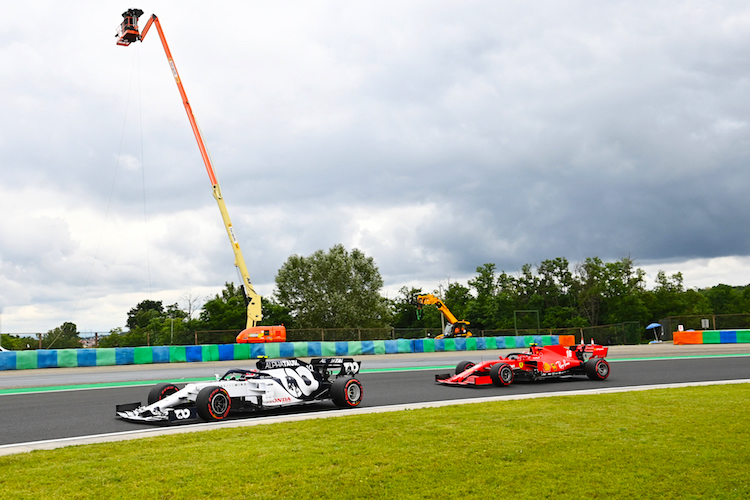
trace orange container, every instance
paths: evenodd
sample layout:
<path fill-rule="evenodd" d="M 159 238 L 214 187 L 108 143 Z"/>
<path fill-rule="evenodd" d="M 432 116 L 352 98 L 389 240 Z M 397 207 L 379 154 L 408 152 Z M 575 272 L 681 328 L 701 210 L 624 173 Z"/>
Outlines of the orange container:
<path fill-rule="evenodd" d="M 286 342 L 286 331 L 285 326 L 259 326 L 247 328 L 239 333 L 236 339 L 237 343 L 254 343 L 277 342 Z"/>

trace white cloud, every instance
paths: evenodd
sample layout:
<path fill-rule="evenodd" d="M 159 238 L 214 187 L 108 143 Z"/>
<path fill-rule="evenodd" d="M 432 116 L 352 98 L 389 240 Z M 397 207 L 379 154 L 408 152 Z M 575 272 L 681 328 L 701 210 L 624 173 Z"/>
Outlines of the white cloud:
<path fill-rule="evenodd" d="M 336 1 L 267 4 L 170 0 L 143 4 L 142 26 L 153 10 L 160 17 L 178 69 L 207 142 L 256 289 L 270 295 L 276 271 L 290 254 L 308 254 L 341 243 L 362 248 L 378 264 L 390 291 L 405 285 L 431 290 L 441 282 L 467 279 L 481 263 L 493 262 L 507 273 L 560 255 L 575 263 L 593 255 L 609 260 L 631 255 L 648 270 L 683 271 L 687 287 L 742 281 L 750 247 L 747 163 L 750 79 L 750 11 L 744 2 L 540 2 L 532 10 L 523 2 L 383 2 L 368 5 Z M 47 331 L 69 320 L 88 330 L 123 326 L 127 311 L 145 298 L 172 303 L 188 290 L 220 290 L 225 281 L 236 281 L 232 254 L 182 105 L 156 33 L 126 49 L 113 43 L 121 12 L 102 2 L 79 0 L 64 5 L 47 1 L 3 6 L 7 22 L 0 29 L 0 64 L 9 69 L 0 83 L 3 117 L 0 121 L 0 280 L 4 331 Z"/>

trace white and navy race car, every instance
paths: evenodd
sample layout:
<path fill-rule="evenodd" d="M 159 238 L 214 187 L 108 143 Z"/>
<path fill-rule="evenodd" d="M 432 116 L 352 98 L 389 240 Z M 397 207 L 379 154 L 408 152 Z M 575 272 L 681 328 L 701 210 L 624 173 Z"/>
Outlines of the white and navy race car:
<path fill-rule="evenodd" d="M 331 399 L 335 405 L 342 408 L 353 408 L 360 404 L 363 394 L 361 382 L 354 377 L 360 370 L 361 362 L 348 358 L 315 358 L 308 363 L 298 359 L 269 360 L 264 358 L 257 362 L 255 369 L 233 369 L 209 382 L 189 383 L 181 389 L 173 384 L 160 384 L 149 390 L 147 406 L 139 403 L 116 405 L 116 416 L 129 421 L 146 422 L 163 422 L 168 423 L 199 418 L 206 421 L 224 420 L 233 411 L 253 411 L 313 403 Z"/>

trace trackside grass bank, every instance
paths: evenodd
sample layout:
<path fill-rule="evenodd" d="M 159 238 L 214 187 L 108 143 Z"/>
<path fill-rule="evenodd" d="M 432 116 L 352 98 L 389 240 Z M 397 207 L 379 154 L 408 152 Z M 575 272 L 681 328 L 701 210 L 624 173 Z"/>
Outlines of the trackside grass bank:
<path fill-rule="evenodd" d="M 0 457 L 0 498 L 27 499 L 267 499 L 290 498 L 337 499 L 345 498 L 394 499 L 508 498 L 518 499 L 615 498 L 640 499 L 750 499 L 750 385 L 739 384 L 586 396 L 567 396 L 518 401 L 508 401 L 323 419 L 157 437 L 133 441 L 79 446 Z"/>

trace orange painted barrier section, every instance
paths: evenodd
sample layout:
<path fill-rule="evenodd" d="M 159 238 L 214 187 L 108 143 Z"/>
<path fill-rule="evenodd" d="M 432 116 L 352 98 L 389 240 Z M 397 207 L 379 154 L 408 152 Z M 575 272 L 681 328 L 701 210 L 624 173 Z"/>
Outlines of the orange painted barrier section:
<path fill-rule="evenodd" d="M 695 344 L 703 344 L 703 331 L 677 331 L 673 333 L 673 341 L 674 345 Z"/>
<path fill-rule="evenodd" d="M 286 342 L 286 331 L 285 326 L 258 326 L 254 327 L 248 328 L 240 332 L 236 339 L 237 343 L 254 343 L 277 342 Z"/>
<path fill-rule="evenodd" d="M 560 335 L 559 338 L 559 345 L 567 347 L 569 347 L 576 344 L 575 336 L 571 335 Z"/>

